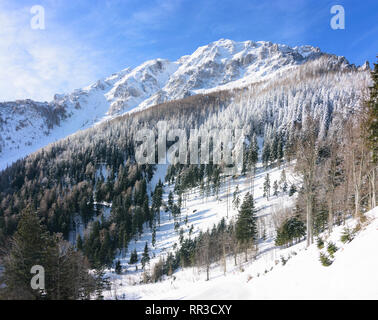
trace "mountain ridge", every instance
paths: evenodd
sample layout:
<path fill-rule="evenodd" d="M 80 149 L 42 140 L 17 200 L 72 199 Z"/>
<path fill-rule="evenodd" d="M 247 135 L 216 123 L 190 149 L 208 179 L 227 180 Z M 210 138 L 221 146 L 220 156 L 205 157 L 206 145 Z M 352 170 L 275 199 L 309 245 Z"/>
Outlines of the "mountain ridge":
<path fill-rule="evenodd" d="M 126 68 L 81 89 L 77 89 L 68 94 L 56 94 L 51 102 L 38 102 L 27 99 L 0 103 L 0 169 L 48 144 L 104 121 L 126 113 L 143 110 L 155 105 L 184 98 L 193 95 L 244 87 L 257 82 L 279 77 L 293 69 L 309 61 L 328 56 L 330 67 L 359 70 L 344 58 L 322 52 L 319 48 L 307 45 L 295 47 L 263 41 L 251 41 L 237 42 L 226 39 L 222 39 L 200 47 L 191 54 L 183 56 L 173 62 L 163 59 L 149 60 L 134 68 Z M 359 69 L 369 68 L 364 66 Z"/>

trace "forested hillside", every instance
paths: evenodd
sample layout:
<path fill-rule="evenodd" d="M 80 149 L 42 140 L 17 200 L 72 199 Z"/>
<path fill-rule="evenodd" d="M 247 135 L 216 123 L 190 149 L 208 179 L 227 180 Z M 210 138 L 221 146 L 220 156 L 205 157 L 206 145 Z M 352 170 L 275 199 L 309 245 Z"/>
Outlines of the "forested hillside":
<path fill-rule="evenodd" d="M 156 59 L 145 62 L 134 68 L 127 68 L 95 82 L 87 87 L 75 90 L 71 93 L 55 94 L 53 100 L 46 102 L 37 102 L 30 100 L 13 101 L 0 103 L 0 170 L 13 162 L 51 143 L 110 119 L 122 114 L 145 109 L 155 105 L 199 94 L 244 87 L 265 80 L 285 77 L 302 65 L 322 57 L 329 60 L 323 68 L 358 71 L 356 67 L 348 63 L 345 58 L 327 54 L 312 46 L 292 47 L 285 45 L 262 41 L 255 42 L 251 41 L 238 42 L 222 39 L 199 48 L 191 54 L 182 57 L 175 61 L 169 61 L 165 59 Z M 358 69 L 368 70 L 366 65 Z"/>
<path fill-rule="evenodd" d="M 376 107 L 376 89 L 368 89 L 372 82 L 368 70 L 359 70 L 334 56 L 322 55 L 280 76 L 260 81 L 245 87 L 200 94 L 160 104 L 147 109 L 117 117 L 52 144 L 15 163 L 0 173 L 0 246 L 10 248 L 21 214 L 28 211 L 36 212 L 43 226 L 50 234 L 59 233 L 87 258 L 91 268 L 116 267 L 114 259 L 126 252 L 132 241 L 139 239 L 148 229 L 153 235 L 160 227 L 161 212 L 169 213 L 180 231 L 181 213 L 188 195 L 198 188 L 202 190 L 202 199 L 207 202 L 205 193 L 216 197 L 228 179 L 237 179 L 239 175 L 246 177 L 253 187 L 237 206 L 238 217 L 231 223 L 220 222 L 213 230 L 188 238 L 182 237 L 180 245 L 162 263 L 157 273 L 171 275 L 178 268 L 200 263 L 209 266 L 226 256 L 244 254 L 247 261 L 250 250 L 257 254 L 258 250 L 254 204 L 253 183 L 256 173 L 257 163 L 261 162 L 260 170 L 272 169 L 291 164 L 299 180 L 286 185 L 285 193 L 297 193 L 293 207 L 276 227 L 276 246 L 288 246 L 306 237 L 308 246 L 313 243 L 317 234 L 326 230 L 331 231 L 334 224 L 340 224 L 351 216 L 363 219 L 363 213 L 376 206 L 376 167 L 371 150 L 376 141 L 366 124 L 373 118 L 370 111 Z M 151 129 L 157 133 L 159 121 L 166 121 L 169 129 L 182 128 L 191 139 L 203 136 L 211 129 L 241 129 L 244 135 L 243 168 L 237 177 L 226 177 L 224 164 L 177 164 L 168 166 L 163 170 L 157 165 L 149 164 L 141 165 L 136 162 L 137 132 L 142 129 Z M 227 238 L 236 245 L 211 251 L 215 256 L 209 256 L 209 251 L 199 250 L 221 240 Z M 267 199 L 279 189 L 278 181 L 270 181 L 268 174 L 264 183 L 264 195 Z M 143 267 L 149 262 L 148 248 L 154 243 L 146 245 Z M 168 185 L 173 187 L 165 202 L 163 195 Z M 227 190 L 227 197 L 232 197 L 235 190 Z M 161 174 L 160 181 L 155 182 L 157 171 Z M 131 265 L 139 260 L 134 254 Z M 145 281 L 157 281 L 160 277 L 156 277 Z"/>

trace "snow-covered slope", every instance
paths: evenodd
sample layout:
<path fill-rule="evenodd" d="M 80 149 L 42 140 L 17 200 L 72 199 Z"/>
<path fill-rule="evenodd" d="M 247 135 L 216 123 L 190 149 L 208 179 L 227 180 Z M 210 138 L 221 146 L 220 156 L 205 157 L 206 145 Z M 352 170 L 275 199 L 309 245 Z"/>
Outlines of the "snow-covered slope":
<path fill-rule="evenodd" d="M 227 258 L 227 273 L 224 274 L 223 266 L 213 265 L 210 272 L 210 280 L 206 282 L 206 271 L 195 268 L 181 269 L 161 282 L 149 284 L 138 284 L 141 280 L 141 273 L 129 268 L 127 274 L 120 277 L 111 272 L 112 290 L 107 292 L 105 296 L 109 299 L 189 299 L 193 300 L 248 299 L 378 299 L 378 206 L 366 214 L 370 223 L 364 226 L 350 243 L 341 243 L 340 237 L 345 227 L 352 229 L 356 226 L 356 221 L 350 218 L 345 225 L 336 227 L 330 236 L 324 233 L 320 235 L 327 243 L 331 241 L 338 247 L 331 266 L 322 266 L 319 260 L 320 251 L 315 244 L 307 248 L 305 240 L 284 250 L 274 246 L 274 232 L 269 221 L 272 210 L 275 205 L 290 204 L 288 196 L 279 197 L 268 202 L 260 197 L 261 190 L 259 186 L 262 178 L 257 177 L 255 189 L 259 217 L 266 217 L 267 239 L 259 244 L 259 253 L 256 260 L 246 263 L 239 261 L 239 266 L 234 266 L 233 257 Z M 213 201 L 203 209 L 195 194 L 188 204 L 189 223 L 194 222 L 197 230 L 206 230 L 226 216 L 224 204 Z M 166 250 L 177 240 L 171 227 L 164 223 L 157 237 L 156 257 L 152 260 L 151 265 L 167 254 Z M 151 237 L 147 233 L 145 237 L 136 242 L 135 245 L 140 255 L 143 250 L 143 243 Z M 248 181 L 243 179 L 237 181 L 243 193 L 249 188 Z M 279 177 L 279 170 L 267 171 L 275 178 Z M 193 214 L 191 208 L 198 208 L 198 213 Z M 282 257 L 287 261 L 282 265 Z M 232 209 L 230 219 L 235 213 Z M 125 267 L 128 260 L 124 259 Z"/>
<path fill-rule="evenodd" d="M 275 228 L 272 216 L 277 210 L 293 207 L 295 195 L 291 197 L 280 189 L 277 196 L 271 196 L 268 201 L 263 194 L 263 184 L 268 173 L 272 182 L 279 181 L 283 170 L 285 170 L 288 185 L 296 182 L 297 178 L 293 170 L 293 164 L 265 170 L 260 160 L 252 187 L 250 176 L 227 177 L 221 185 L 218 200 L 216 195 L 202 196 L 198 187 L 186 195 L 188 196 L 181 214 L 180 226 L 183 230 L 184 239 L 190 238 L 194 239 L 202 231 L 204 232 L 216 225 L 224 218 L 227 224 L 235 220 L 238 213 L 237 209 L 232 206 L 232 195 L 238 185 L 240 199 L 242 200 L 248 191 L 253 193 L 257 212 L 259 239 L 264 233 L 267 238 L 259 243 L 259 268 L 261 273 L 267 268 L 274 264 L 275 259 L 279 259 L 280 251 L 274 244 Z M 151 260 L 149 264 L 149 271 L 162 258 L 166 259 L 169 252 L 173 253 L 180 246 L 179 231 L 174 229 L 174 221 L 170 213 L 161 209 L 161 226 L 156 229 L 156 247 L 151 247 L 152 232 L 147 226 L 140 238 L 130 242 L 127 253 L 123 256 L 118 256 L 125 272 L 123 275 L 117 275 L 110 270 L 108 274 L 112 281 L 112 289 L 104 294 L 107 299 L 154 299 L 179 299 L 193 293 L 191 289 L 194 283 L 201 289 L 206 276 L 204 270 L 193 268 L 184 269 L 174 273 L 175 280 L 168 278 L 161 282 L 150 284 L 140 284 L 143 276 L 141 262 L 137 263 L 138 270 L 135 269 L 135 264 L 129 266 L 130 254 L 136 248 L 139 258 L 142 255 L 145 243 L 148 242 L 150 251 Z M 223 267 L 214 264 L 210 273 L 210 282 L 223 276 Z M 228 275 L 240 274 L 239 267 L 235 267 L 233 257 L 229 257 L 227 264 Z M 159 165 L 159 169 L 155 172 L 154 180 L 164 180 L 165 174 L 164 165 Z M 175 187 L 166 185 L 163 200 L 167 203 L 168 193 Z M 258 138 L 260 149 L 262 145 L 262 139 Z M 230 196 L 226 198 L 229 191 Z"/>
<path fill-rule="evenodd" d="M 288 261 L 285 266 L 278 265 L 270 272 L 263 276 L 253 278 L 247 282 L 247 274 L 253 272 L 253 265 L 246 269 L 244 274 L 230 275 L 230 277 L 217 279 L 198 288 L 195 293 L 188 293 L 184 298 L 191 299 L 374 299 L 378 299 L 378 206 L 366 215 L 374 221 L 359 233 L 353 241 L 344 245 L 339 240 L 343 226 L 338 227 L 329 238 L 336 243 L 339 248 L 335 255 L 335 260 L 331 266 L 325 268 L 319 261 L 319 250 L 315 244 L 305 250 L 298 245 L 290 250 L 297 250 L 298 254 Z"/>
<path fill-rule="evenodd" d="M 148 61 L 133 69 L 128 68 L 98 81 L 92 85 L 69 94 L 57 94 L 51 102 L 20 101 L 0 103 L 0 170 L 12 162 L 50 143 L 100 122 L 124 113 L 144 109 L 163 102 L 179 99 L 190 95 L 245 86 L 255 82 L 282 77 L 291 70 L 311 60 L 326 56 L 329 60 L 329 64 L 341 69 L 357 69 L 341 57 L 323 54 L 317 47 L 305 46 L 292 48 L 288 46 L 259 41 L 236 42 L 223 39 L 199 48 L 192 55 L 184 56 L 174 62 L 161 59 Z"/>
<path fill-rule="evenodd" d="M 177 270 L 172 277 L 164 276 L 162 282 L 142 284 L 143 275 L 141 263 L 137 264 L 137 271 L 134 265 L 129 265 L 130 254 L 135 248 L 140 258 L 146 241 L 149 245 L 151 260 L 147 268 L 149 273 L 161 258 L 166 259 L 169 252 L 173 252 L 175 247 L 179 245 L 179 232 L 174 230 L 173 220 L 169 213 L 161 211 L 161 224 L 156 233 L 156 246 L 151 246 L 152 232 L 147 226 L 141 238 L 130 242 L 127 253 L 118 257 L 125 272 L 121 275 L 114 274 L 114 269 L 108 271 L 113 288 L 105 293 L 106 299 L 192 299 L 196 300 L 211 299 L 217 300 L 222 299 L 378 299 L 378 207 L 365 214 L 368 221 L 349 243 L 342 243 L 340 239 L 343 231 L 346 227 L 351 230 L 356 227 L 357 221 L 349 218 L 344 225 L 336 226 L 330 236 L 327 231 L 319 235 L 325 243 L 334 242 L 338 248 L 331 266 L 325 267 L 319 261 L 320 252 L 326 253 L 326 249 L 319 250 L 315 243 L 306 249 L 306 240 L 287 248 L 275 246 L 276 228 L 275 223 L 285 207 L 289 212 L 294 206 L 296 194 L 290 197 L 280 186 L 277 196 L 272 195 L 268 200 L 264 195 L 263 186 L 267 173 L 271 182 L 280 181 L 284 169 L 288 185 L 297 184 L 300 180 L 294 171 L 295 161 L 290 164 L 284 163 L 280 168 L 276 167 L 265 169 L 262 163 L 260 154 L 256 175 L 252 185 L 249 176 L 227 177 L 221 185 L 219 196 L 202 196 L 198 187 L 189 193 L 181 215 L 183 220 L 181 224 L 184 238 L 193 238 L 203 231 L 210 229 L 224 218 L 227 223 L 234 220 L 238 212 L 232 205 L 230 196 L 238 185 L 241 200 L 250 191 L 254 196 L 258 220 L 258 255 L 246 263 L 243 254 L 238 257 L 238 265 L 235 265 L 233 255 L 226 259 L 226 275 L 222 263 L 213 263 L 210 269 L 210 280 L 206 281 L 206 272 L 204 268 L 193 267 Z M 161 166 L 156 172 L 153 180 L 164 179 L 166 166 Z M 167 201 L 168 193 L 175 187 L 166 185 L 163 199 Z M 258 138 L 260 152 L 262 145 L 262 138 Z M 186 216 L 188 223 L 183 223 Z M 189 232 L 193 225 L 193 233 Z"/>

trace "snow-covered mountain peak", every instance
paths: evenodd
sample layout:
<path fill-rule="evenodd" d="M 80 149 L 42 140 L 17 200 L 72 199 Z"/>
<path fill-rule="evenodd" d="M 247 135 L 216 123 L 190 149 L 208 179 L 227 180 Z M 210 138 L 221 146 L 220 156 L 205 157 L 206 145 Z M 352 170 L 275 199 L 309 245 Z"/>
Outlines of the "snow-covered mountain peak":
<path fill-rule="evenodd" d="M 128 111 L 138 106 L 138 105 L 161 89 L 168 80 L 171 74 L 176 71 L 178 65 L 167 60 L 161 59 L 157 59 L 148 61 L 137 67 L 127 74 L 114 84 L 114 86 L 105 94 L 106 100 L 110 103 L 109 114 L 113 115 Z"/>
<path fill-rule="evenodd" d="M 221 39 L 196 49 L 192 54 L 183 56 L 175 61 L 160 59 L 149 60 L 134 68 L 127 68 L 95 82 L 88 86 L 66 94 L 56 94 L 51 102 L 15 101 L 0 104 L 0 167 L 54 141 L 124 113 L 138 111 L 162 103 L 201 93 L 244 87 L 254 83 L 285 76 L 289 72 L 309 61 L 315 61 L 322 70 L 352 68 L 345 58 L 323 53 L 319 48 L 308 46 L 292 47 L 265 41 L 250 41 L 238 42 L 228 39 Z"/>
<path fill-rule="evenodd" d="M 306 46 L 292 48 L 286 45 L 274 44 L 270 42 L 261 41 L 255 42 L 251 41 L 237 42 L 227 39 L 221 39 L 207 45 L 199 47 L 192 55 L 181 58 L 176 62 L 179 66 L 176 72 L 171 75 L 168 82 L 162 89 L 150 98 L 140 104 L 139 109 L 145 108 L 155 104 L 184 97 L 195 94 L 224 89 L 244 86 L 251 83 L 259 81 L 268 77 L 273 77 L 275 73 L 303 63 L 311 59 L 316 58 L 322 55 L 321 51 L 317 48 Z"/>
<path fill-rule="evenodd" d="M 370 71 L 370 65 L 368 61 L 366 61 L 363 65 L 359 67 L 359 70 L 362 71 Z"/>

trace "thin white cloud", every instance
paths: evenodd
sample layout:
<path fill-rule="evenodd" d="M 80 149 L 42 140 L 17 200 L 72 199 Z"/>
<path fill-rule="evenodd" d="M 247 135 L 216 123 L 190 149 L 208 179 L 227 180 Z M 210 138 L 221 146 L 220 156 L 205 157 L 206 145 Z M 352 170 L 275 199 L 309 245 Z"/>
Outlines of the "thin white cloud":
<path fill-rule="evenodd" d="M 48 101 L 52 99 L 53 95 L 58 92 L 68 92 L 74 89 L 87 85 L 95 80 L 99 73 L 96 67 L 96 53 L 80 44 L 62 28 L 49 24 L 48 16 L 49 12 L 46 9 L 46 30 L 33 30 L 30 26 L 31 13 L 29 8 L 23 8 L 19 10 L 10 9 L 0 3 L 0 101 L 30 98 L 36 100 Z"/>
<path fill-rule="evenodd" d="M 166 24 L 169 18 L 181 5 L 182 0 L 154 0 L 148 5 L 143 5 L 135 9 L 135 1 L 129 1 L 130 11 L 124 14 L 123 10 L 117 10 L 118 6 L 122 8 L 128 5 L 128 1 L 110 0 L 106 2 L 94 3 L 88 9 L 80 18 L 74 17 L 70 19 L 65 18 L 69 25 L 60 25 L 63 11 L 66 16 L 68 11 L 76 6 L 71 3 L 67 8 L 67 2 L 60 0 L 46 0 L 42 2 L 45 7 L 46 30 L 32 30 L 30 26 L 31 13 L 29 7 L 21 7 L 7 0 L 0 0 L 0 101 L 31 98 L 35 100 L 50 101 L 55 93 L 66 93 L 94 82 L 99 78 L 107 75 L 107 71 L 115 72 L 114 68 L 115 64 L 111 57 L 118 57 L 119 53 L 113 51 L 121 49 L 127 62 L 127 55 L 132 55 L 132 48 L 152 43 L 157 40 L 149 39 L 148 34 L 150 30 L 158 30 Z M 122 39 L 123 47 L 111 47 L 114 42 L 119 43 Z M 93 25 L 93 28 L 83 28 L 84 24 Z M 99 39 L 107 44 L 101 43 L 98 47 L 96 44 Z M 100 52 L 96 47 L 102 48 Z M 127 66 L 122 65 L 120 69 Z"/>

